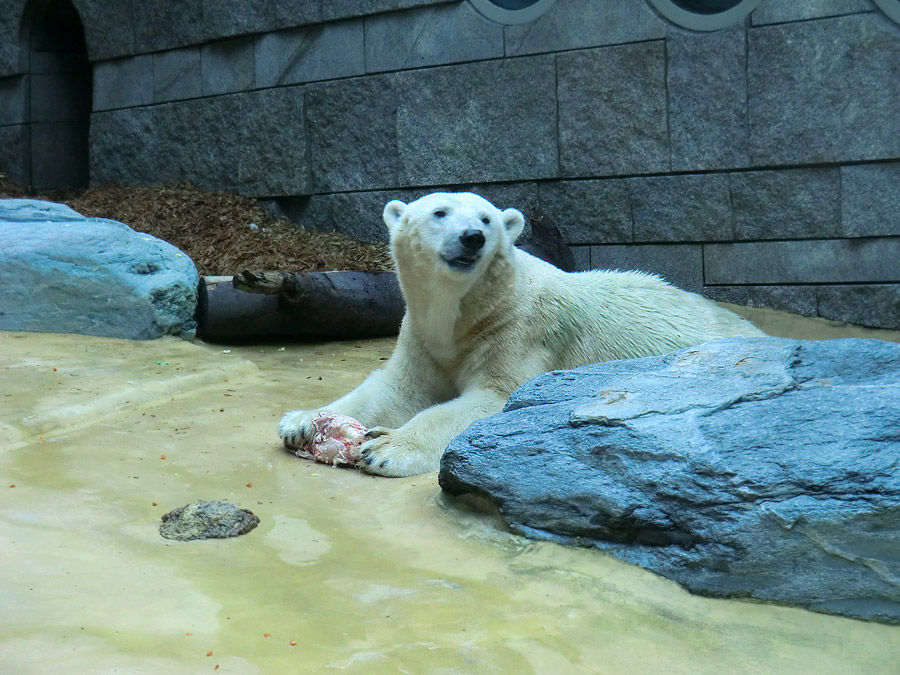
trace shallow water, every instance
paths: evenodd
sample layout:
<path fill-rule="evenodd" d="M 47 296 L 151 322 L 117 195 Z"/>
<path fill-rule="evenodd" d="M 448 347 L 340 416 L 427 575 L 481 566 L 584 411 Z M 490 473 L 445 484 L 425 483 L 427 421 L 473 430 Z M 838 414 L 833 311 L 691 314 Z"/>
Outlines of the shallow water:
<path fill-rule="evenodd" d="M 0 570 L 0 671 L 14 673 L 200 673 L 267 673 L 340 671 L 354 673 L 896 673 L 900 657 L 900 629 L 757 603 L 697 598 L 676 585 L 600 552 L 529 541 L 507 533 L 499 522 L 443 498 L 433 474 L 406 479 L 375 478 L 298 459 L 281 450 L 273 428 L 285 409 L 321 405 L 354 386 L 392 350 L 392 340 L 300 346 L 225 347 L 172 340 L 133 342 L 65 335 L 0 333 Z M 236 539 L 180 543 L 162 539 L 157 532 L 161 514 L 197 499 L 228 499 L 254 511 L 262 520 L 257 530 Z M 900 341 L 900 332 L 869 331 L 762 310 L 745 312 L 769 333 L 804 338 L 855 335 Z"/>

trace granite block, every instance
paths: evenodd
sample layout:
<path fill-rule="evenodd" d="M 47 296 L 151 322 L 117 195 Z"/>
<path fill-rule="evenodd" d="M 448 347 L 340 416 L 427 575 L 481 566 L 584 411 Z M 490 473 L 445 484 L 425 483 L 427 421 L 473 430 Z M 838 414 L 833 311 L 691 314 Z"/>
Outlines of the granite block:
<path fill-rule="evenodd" d="M 880 164 L 844 166 L 840 170 L 842 193 L 842 215 L 845 236 L 862 237 L 883 235 L 900 236 L 900 162 Z"/>
<path fill-rule="evenodd" d="M 404 10 L 412 8 L 443 4 L 459 3 L 464 0 L 323 0 L 322 11 L 322 17 L 324 21 L 329 21 Z"/>
<path fill-rule="evenodd" d="M 559 146 L 561 175 L 567 177 L 591 176 L 595 177 L 668 171 L 669 167 L 669 148 L 666 104 L 665 48 L 662 40 L 560 54 L 556 57 L 558 74 Z"/>
<path fill-rule="evenodd" d="M 633 227 L 630 195 L 626 180 L 611 179 L 605 180 L 563 181 L 542 183 L 540 187 L 540 202 L 543 209 L 559 229 L 568 244 L 602 244 L 631 242 L 633 238 Z"/>
<path fill-rule="evenodd" d="M 199 46 L 154 53 L 153 56 L 154 102 L 164 102 L 182 99 L 199 97 L 202 93 L 201 74 L 201 59 Z"/>
<path fill-rule="evenodd" d="M 94 65 L 93 82 L 93 111 L 118 109 L 151 104 L 154 97 L 153 58 L 149 54 L 133 57 L 101 62 Z"/>
<path fill-rule="evenodd" d="M 819 315 L 828 319 L 877 328 L 900 330 L 900 284 L 873 284 L 871 285 L 852 285 L 820 286 L 816 288 Z"/>
<path fill-rule="evenodd" d="M 397 138 L 397 115 L 398 101 L 403 94 L 397 83 L 397 75 L 380 75 L 313 84 L 307 87 L 305 107 L 313 188 L 315 192 L 328 192 L 357 190 L 398 185 L 399 165 Z"/>
<path fill-rule="evenodd" d="M 130 55 L 135 52 L 134 23 L 132 0 L 77 0 L 76 4 L 84 29 L 88 56 L 92 62 L 112 59 Z"/>
<path fill-rule="evenodd" d="M 212 43 L 201 46 L 201 75 L 202 91 L 205 96 L 222 94 L 248 90 L 254 88 L 255 76 L 254 47 L 252 38 L 238 38 Z"/>
<path fill-rule="evenodd" d="M 748 80 L 751 160 L 758 165 L 798 164 L 876 159 L 900 156 L 900 86 L 900 42 L 896 27 L 877 14 L 868 13 L 813 21 L 757 27 L 749 30 Z"/>
<path fill-rule="evenodd" d="M 797 314 L 810 317 L 817 316 L 817 307 L 816 286 L 800 285 L 785 285 L 757 286 L 706 286 L 702 291 L 703 295 L 716 301 L 757 308 L 765 308 Z"/>
<path fill-rule="evenodd" d="M 464 61 L 470 61 L 502 57 L 504 48 L 503 27 L 484 18 L 468 3 L 434 6 L 403 12 L 370 17 L 365 23 L 365 63 L 367 72 L 399 70 Z M 456 36 L 448 41 L 448 33 Z"/>
<path fill-rule="evenodd" d="M 203 34 L 210 39 L 216 39 L 228 36 L 253 34 L 296 27 L 321 22 L 323 0 L 203 0 Z"/>
<path fill-rule="evenodd" d="M 703 272 L 701 244 L 651 244 L 649 245 L 607 245 L 590 247 L 590 266 L 594 269 L 609 269 L 623 271 L 638 270 L 658 275 L 680 288 L 697 293 L 703 288 Z"/>
<path fill-rule="evenodd" d="M 360 75 L 365 72 L 363 21 L 347 21 L 260 35 L 256 41 L 256 81 L 258 87 L 265 87 Z"/>
<path fill-rule="evenodd" d="M 794 239 L 839 237 L 843 235 L 841 212 L 841 176 L 838 168 L 823 168 L 774 171 L 757 171 L 734 173 L 729 176 L 733 207 L 736 239 Z"/>
<path fill-rule="evenodd" d="M 666 43 L 669 128 L 671 143 L 671 167 L 673 171 L 688 171 L 743 167 L 749 163 L 748 146 L 746 64 L 746 32 L 741 24 L 731 28 L 707 33 L 672 31 Z"/>
<path fill-rule="evenodd" d="M 564 2 L 556 2 L 546 13 L 529 23 L 505 27 L 506 55 L 513 56 L 602 46 L 666 38 L 667 24 L 656 16 L 645 2 L 624 2 L 620 0 L 568 0 Z"/>
<path fill-rule="evenodd" d="M 18 125 L 0 126 L 0 173 L 5 174 L 14 183 L 25 186 L 30 185 L 30 138 L 28 125 Z"/>
<path fill-rule="evenodd" d="M 304 104 L 302 87 L 286 87 L 246 93 L 243 97 L 242 133 L 238 173 L 239 189 L 241 193 L 257 197 L 279 195 L 301 195 L 310 193 L 311 185 L 304 120 Z"/>
<path fill-rule="evenodd" d="M 385 205 L 393 199 L 399 199 L 407 203 L 425 194 L 431 190 L 388 190 L 382 191 L 352 192 L 323 195 L 315 195 L 296 204 L 289 212 L 290 219 L 306 228 L 319 231 L 338 231 L 363 241 L 388 243 L 388 232 L 382 216 Z"/>
<path fill-rule="evenodd" d="M 0 126 L 24 123 L 28 121 L 28 114 L 26 92 L 28 91 L 27 84 L 27 76 L 15 76 L 0 79 Z"/>
<path fill-rule="evenodd" d="M 175 173 L 175 179 L 188 181 L 203 189 L 212 190 L 238 191 L 240 186 L 237 169 L 240 165 L 244 95 L 229 95 L 163 104 L 153 108 L 155 132 L 151 141 L 171 167 L 168 172 Z"/>
<path fill-rule="evenodd" d="M 628 185 L 631 196 L 635 242 L 660 242 L 729 240 L 733 238 L 732 209 L 729 192 L 728 176 L 723 174 L 700 174 L 696 175 L 678 175 L 630 179 Z"/>
<path fill-rule="evenodd" d="M 203 42 L 203 13 L 202 0 L 141 0 L 132 3 L 131 11 L 133 16 L 134 36 L 134 50 L 140 53 L 151 52 L 196 44 Z"/>
<path fill-rule="evenodd" d="M 578 245 L 569 247 L 573 255 L 575 262 L 575 271 L 586 271 L 590 269 L 590 246 L 583 246 Z"/>
<path fill-rule="evenodd" d="M 150 185 L 178 180 L 180 175 L 174 162 L 167 161 L 167 149 L 155 140 L 159 131 L 154 107 L 142 107 L 96 113 L 92 115 L 90 130 L 90 177 L 92 185 L 113 184 L 138 185 Z"/>
<path fill-rule="evenodd" d="M 767 0 L 759 5 L 751 15 L 752 25 L 760 25 L 821 18 L 863 12 L 870 12 L 873 8 L 870 0 Z"/>
<path fill-rule="evenodd" d="M 4 77 L 24 73 L 25 69 L 23 61 L 24 54 L 20 51 L 20 31 L 21 17 L 25 4 L 22 0 L 0 0 L 0 16 L 7 19 L 0 22 L 0 77 Z"/>
<path fill-rule="evenodd" d="M 749 284 L 876 283 L 900 281 L 900 267 L 896 264 L 900 257 L 900 238 L 870 238 L 866 239 L 852 239 L 704 244 L 705 283 L 715 285 Z"/>
<path fill-rule="evenodd" d="M 407 186 L 525 180 L 557 176 L 557 108 L 553 97 L 546 94 L 555 90 L 555 71 L 553 57 L 538 56 L 509 60 L 499 60 L 398 73 L 401 94 L 395 102 L 400 184 Z M 464 98 L 453 102 L 451 92 L 464 92 Z"/>

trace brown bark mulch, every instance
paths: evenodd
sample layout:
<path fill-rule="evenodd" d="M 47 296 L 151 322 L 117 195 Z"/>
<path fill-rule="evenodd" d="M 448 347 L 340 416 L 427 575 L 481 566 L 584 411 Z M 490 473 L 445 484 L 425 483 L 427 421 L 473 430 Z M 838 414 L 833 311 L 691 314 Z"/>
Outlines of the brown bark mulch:
<path fill-rule="evenodd" d="M 169 242 L 180 249 L 194 261 L 201 275 L 232 275 L 244 270 L 277 270 L 293 272 L 306 272 L 332 270 L 389 271 L 392 267 L 386 245 L 355 240 L 342 234 L 310 231 L 284 218 L 272 219 L 255 200 L 224 192 L 206 192 L 186 183 L 144 187 L 98 186 L 77 194 L 32 195 L 0 173 L 0 198 L 41 198 L 64 203 L 85 216 L 106 218 L 123 222 L 138 231 L 147 233 Z"/>

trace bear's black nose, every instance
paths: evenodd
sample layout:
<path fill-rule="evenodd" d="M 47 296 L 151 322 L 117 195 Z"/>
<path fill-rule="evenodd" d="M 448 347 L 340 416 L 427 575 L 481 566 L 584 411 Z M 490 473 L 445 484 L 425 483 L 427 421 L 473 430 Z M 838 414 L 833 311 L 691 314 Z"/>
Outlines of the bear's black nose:
<path fill-rule="evenodd" d="M 470 251 L 478 251 L 485 245 L 485 238 L 482 231 L 474 229 L 467 229 L 460 236 L 460 242 L 464 248 Z"/>

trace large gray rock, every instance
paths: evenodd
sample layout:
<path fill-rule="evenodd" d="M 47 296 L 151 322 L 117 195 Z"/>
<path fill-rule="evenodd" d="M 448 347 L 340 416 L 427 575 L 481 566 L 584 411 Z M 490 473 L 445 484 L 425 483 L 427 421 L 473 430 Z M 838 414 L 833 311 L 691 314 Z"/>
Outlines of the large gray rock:
<path fill-rule="evenodd" d="M 0 330 L 70 333 L 147 340 L 169 334 L 192 339 L 196 328 L 194 317 L 197 301 L 198 273 L 190 258 L 168 243 L 111 220 L 85 217 L 64 205 L 34 200 L 0 200 Z"/>
<path fill-rule="evenodd" d="M 474 424 L 451 443 L 441 462 L 440 485 L 451 494 L 475 494 L 493 503 L 514 531 L 537 538 L 597 547 L 667 577 L 702 595 L 769 600 L 847 616 L 900 623 L 900 345 L 876 340 L 797 341 L 774 338 L 737 338 L 709 343 L 663 356 L 611 362 L 542 375 L 515 392 L 502 413 Z"/>

